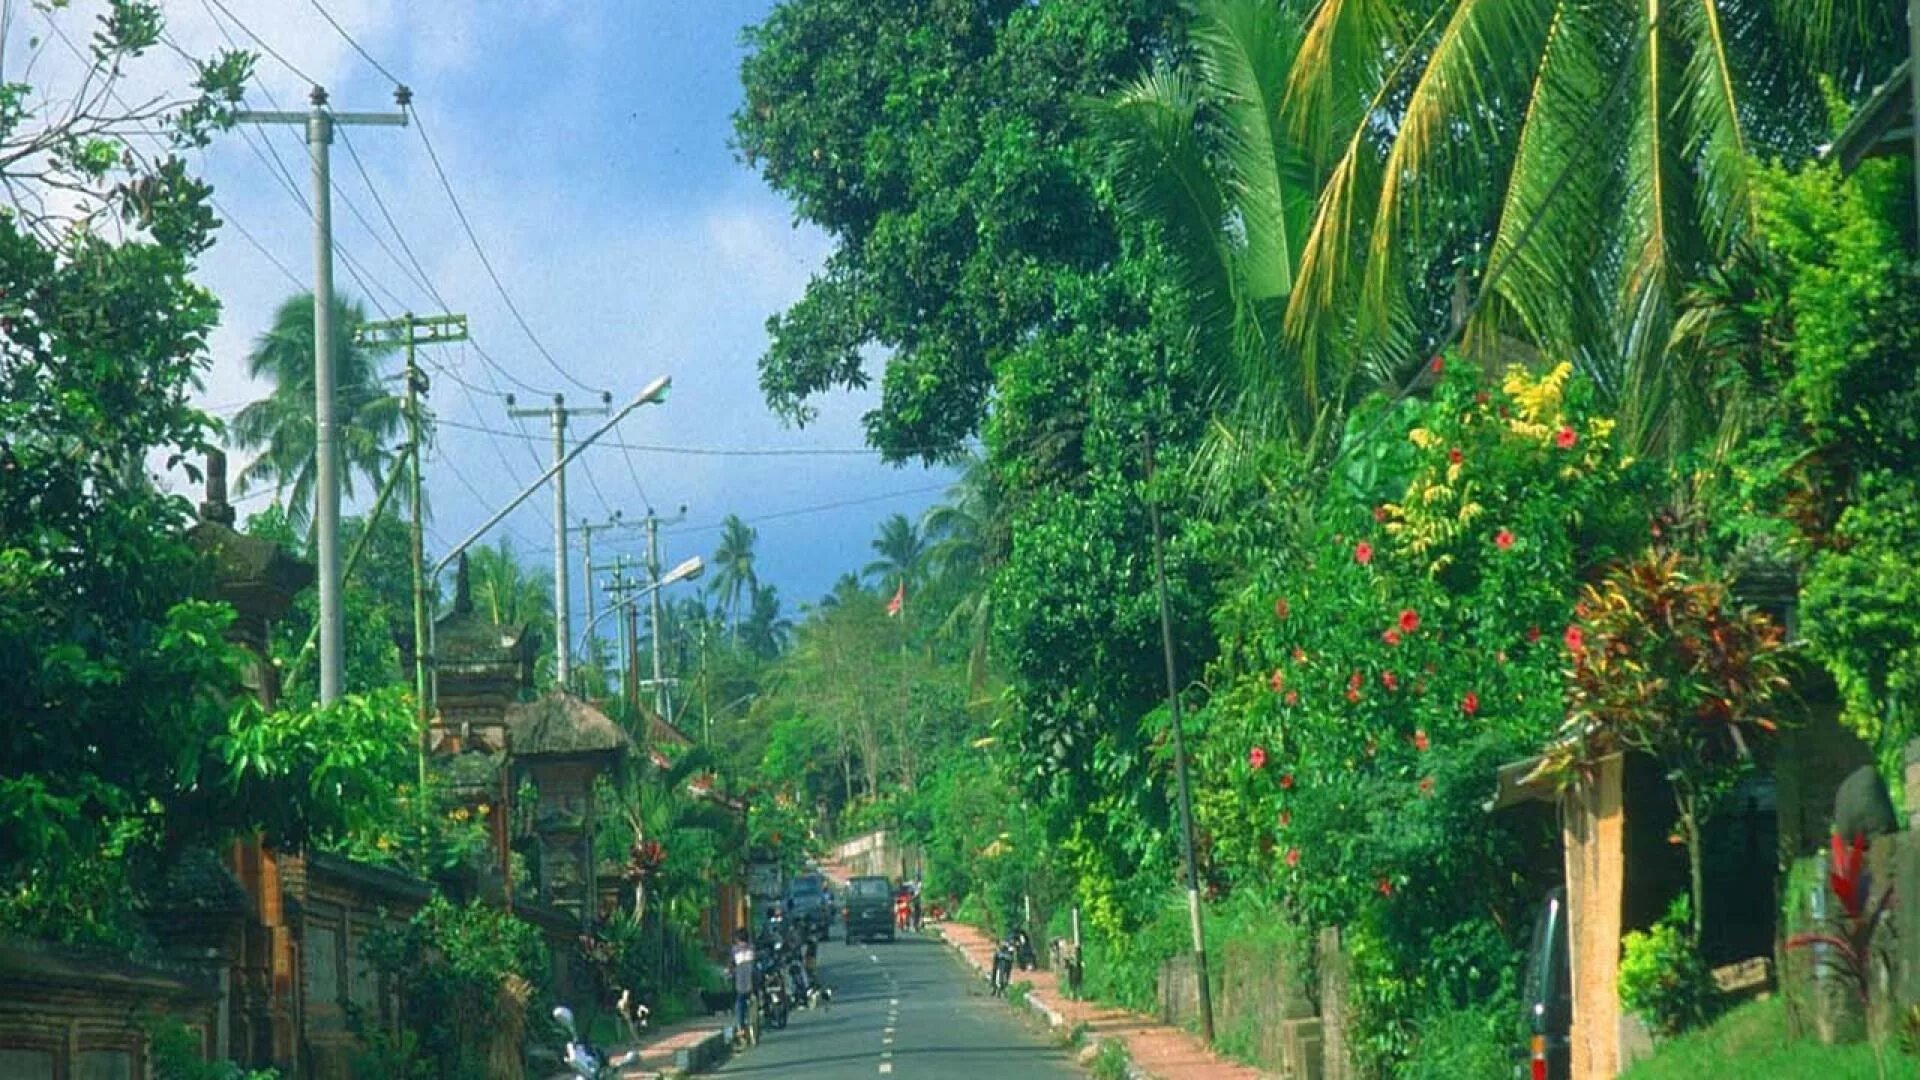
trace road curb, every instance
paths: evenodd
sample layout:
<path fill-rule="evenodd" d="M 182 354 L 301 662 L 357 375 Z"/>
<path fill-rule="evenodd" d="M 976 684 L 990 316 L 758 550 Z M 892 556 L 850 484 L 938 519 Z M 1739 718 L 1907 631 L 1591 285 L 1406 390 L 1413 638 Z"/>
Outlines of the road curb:
<path fill-rule="evenodd" d="M 1021 998 L 1025 1006 L 1045 1020 L 1051 1030 L 1060 1031 L 1067 1028 L 1066 1018 L 1035 993 L 1029 992 Z M 1172 1080 L 1150 1073 L 1131 1061 L 1130 1051 L 1124 1040 L 1109 1036 L 1101 1036 L 1088 1033 L 1085 1044 L 1097 1050 L 1106 1042 L 1115 1041 L 1129 1054 L 1126 1076 L 1128 1080 Z M 976 960 L 946 935 L 944 927 L 936 925 L 935 929 L 944 945 L 984 978 L 988 975 L 986 966 Z"/>
<path fill-rule="evenodd" d="M 694 1044 L 676 1049 L 673 1074 L 685 1075 L 702 1071 L 726 1058 L 729 1045 L 724 1030 L 717 1030 Z"/>

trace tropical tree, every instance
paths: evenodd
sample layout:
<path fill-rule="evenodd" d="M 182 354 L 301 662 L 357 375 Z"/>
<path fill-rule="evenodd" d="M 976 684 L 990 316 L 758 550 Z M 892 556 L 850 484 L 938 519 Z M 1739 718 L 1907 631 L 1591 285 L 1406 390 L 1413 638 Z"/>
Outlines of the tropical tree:
<path fill-rule="evenodd" d="M 754 588 L 749 612 L 744 624 L 742 644 L 748 651 L 763 659 L 773 659 L 784 649 L 793 631 L 793 621 L 782 614 L 777 589 L 771 585 L 761 585 Z"/>
<path fill-rule="evenodd" d="M 1007 540 L 998 489 L 984 460 L 974 459 L 949 494 L 949 500 L 930 509 L 924 517 L 924 533 L 929 542 L 927 557 L 953 605 L 940 629 L 945 634 L 962 637 L 967 642 L 969 675 L 976 690 L 985 680 L 992 621 L 991 568 L 1003 558 Z"/>
<path fill-rule="evenodd" d="M 236 490 L 241 493 L 260 484 L 271 484 L 296 529 L 305 532 L 312 520 L 316 479 L 313 302 L 310 292 L 289 297 L 278 309 L 271 328 L 258 338 L 246 361 L 250 375 L 272 381 L 270 395 L 244 407 L 230 425 L 234 441 L 242 449 L 263 451 L 237 475 Z M 334 301 L 333 363 L 336 391 L 335 412 L 343 492 L 352 495 L 356 475 L 377 489 L 392 467 L 395 454 L 392 443 L 404 424 L 403 401 L 382 383 L 378 365 L 393 352 L 393 346 L 361 344 L 353 331 L 367 320 L 363 305 L 336 294 Z M 404 488 L 394 494 L 404 499 Z"/>
<path fill-rule="evenodd" d="M 469 576 L 472 600 L 477 610 L 496 623 L 509 626 L 532 625 L 544 632 L 551 628 L 552 594 L 548 583 L 535 571 L 521 564 L 509 538 L 503 536 L 492 546 L 475 548 L 469 558 Z"/>
<path fill-rule="evenodd" d="M 926 579 L 931 567 L 928 544 L 919 527 L 904 515 L 897 513 L 884 520 L 871 546 L 879 557 L 869 562 L 862 570 L 862 575 L 875 581 L 889 597 L 902 589 L 913 589 Z"/>
<path fill-rule="evenodd" d="M 864 586 L 859 575 L 849 571 L 844 573 L 836 580 L 832 590 L 819 601 L 818 607 L 822 609 L 831 609 L 843 606 L 864 593 Z"/>
<path fill-rule="evenodd" d="M 1804 157 L 1812 151 L 1823 119 L 1814 74 L 1833 74 L 1842 93 L 1859 94 L 1888 71 L 1903 7 L 1888 0 L 1684 0 L 1651 6 L 1562 0 L 1323 0 L 1313 6 L 1285 92 L 1289 129 L 1327 178 L 1306 229 L 1287 319 L 1294 338 L 1304 341 L 1354 320 L 1362 329 L 1386 326 L 1407 282 L 1425 277 L 1420 259 L 1446 249 L 1464 252 L 1458 271 L 1478 277 L 1482 298 L 1466 330 L 1483 356 L 1500 335 L 1515 335 L 1585 368 L 1621 415 L 1630 447 L 1647 447 L 1675 420 L 1667 405 L 1676 398 L 1663 356 L 1684 285 L 1726 255 L 1751 222 L 1753 162 L 1760 156 Z"/>
<path fill-rule="evenodd" d="M 738 637 L 740 607 L 743 599 L 750 600 L 759 583 L 755 567 L 755 549 L 759 534 L 735 514 L 730 514 L 724 519 L 722 537 L 713 557 L 716 572 L 710 587 L 715 599 L 728 614 L 734 638 Z"/>

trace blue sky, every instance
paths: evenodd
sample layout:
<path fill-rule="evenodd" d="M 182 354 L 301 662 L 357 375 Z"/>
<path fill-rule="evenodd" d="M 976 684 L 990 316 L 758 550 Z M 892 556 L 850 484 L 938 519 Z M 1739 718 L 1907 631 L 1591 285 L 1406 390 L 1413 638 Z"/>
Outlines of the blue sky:
<path fill-rule="evenodd" d="M 675 378 L 669 404 L 636 412 L 616 434 L 630 445 L 755 452 L 736 456 L 595 447 L 569 475 L 572 520 L 688 506 L 686 524 L 668 531 L 667 562 L 711 550 L 721 518 L 735 512 L 760 528 L 762 577 L 778 586 L 789 608 L 823 594 L 840 573 L 864 564 L 876 525 L 892 512 L 920 513 L 952 474 L 886 466 L 863 452 L 859 418 L 875 401 L 872 393 L 823 400 L 820 419 L 803 431 L 785 428 L 767 412 L 756 386 L 766 318 L 795 300 L 830 247 L 824 235 L 793 225 L 790 210 L 727 148 L 731 113 L 739 102 L 740 31 L 774 6 L 766 0 L 323 0 L 324 5 L 381 64 L 403 79 L 480 241 L 535 334 L 572 377 L 623 402 L 659 373 Z M 226 305 L 203 401 L 223 417 L 265 391 L 244 376 L 243 356 L 282 298 L 311 279 L 310 219 L 288 187 L 307 193 L 303 136 L 293 127 L 225 134 L 199 163 L 229 219 L 249 231 L 286 272 L 230 227 L 203 263 L 202 280 Z M 562 390 L 572 405 L 598 399 L 557 375 L 511 318 L 462 232 L 416 129 L 358 128 L 346 134 L 434 288 L 471 320 L 475 340 L 502 367 L 540 392 L 517 390 L 524 406 Z M 426 474 L 434 513 L 430 549 L 457 540 L 536 475 L 550 453 L 544 422 L 511 422 L 494 388 L 515 389 L 468 347 L 435 350 L 433 405 L 447 421 Z M 186 51 L 202 55 L 251 29 L 288 61 L 262 56 L 250 106 L 301 108 L 309 77 L 328 87 L 336 110 L 390 109 L 392 85 L 325 23 L 310 0 L 168 0 L 170 35 Z M 368 301 L 374 315 L 439 309 L 406 262 L 343 143 L 334 144 L 336 287 Z M 506 533 L 536 566 L 551 565 L 551 500 L 542 491 L 507 520 Z M 6 57 L 12 78 L 27 37 L 42 36 L 49 16 L 82 41 L 98 2 L 48 16 L 18 7 Z M 128 95 L 182 84 L 185 62 L 158 49 L 130 73 Z M 596 538 L 596 553 L 638 549 L 638 531 Z M 49 48 L 35 77 L 57 95 L 61 59 Z M 791 511 L 866 498 L 874 500 L 818 514 Z M 583 601 L 575 541 L 575 620 Z"/>

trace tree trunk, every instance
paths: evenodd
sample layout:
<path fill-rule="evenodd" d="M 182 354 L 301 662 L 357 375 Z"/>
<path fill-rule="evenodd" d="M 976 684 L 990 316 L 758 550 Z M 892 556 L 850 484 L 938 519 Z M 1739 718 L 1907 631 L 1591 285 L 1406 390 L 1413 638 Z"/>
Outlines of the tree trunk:
<path fill-rule="evenodd" d="M 1696 951 L 1700 948 L 1704 923 L 1704 878 L 1702 841 L 1696 796 L 1682 784 L 1675 784 L 1675 797 L 1681 834 L 1688 851 L 1691 910 L 1689 932 L 1691 942 Z"/>

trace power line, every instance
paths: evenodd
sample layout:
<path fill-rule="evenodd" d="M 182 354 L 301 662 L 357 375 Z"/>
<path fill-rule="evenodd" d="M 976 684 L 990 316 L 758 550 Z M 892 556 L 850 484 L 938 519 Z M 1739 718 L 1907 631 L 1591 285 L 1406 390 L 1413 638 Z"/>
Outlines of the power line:
<path fill-rule="evenodd" d="M 481 244 L 448 178 L 417 109 L 411 109 L 414 125 L 427 151 L 434 170 L 465 233 L 498 294 L 516 322 L 545 361 L 567 382 L 582 390 L 598 394 L 601 390 L 588 385 L 573 376 L 559 364 L 534 332 L 508 292 Z"/>
<path fill-rule="evenodd" d="M 806 515 L 951 489 L 952 481 L 920 487 L 763 514 L 750 519 L 744 519 L 747 524 L 752 525 Z M 663 531 L 665 535 L 675 535 L 726 528 L 726 521 L 696 526 L 689 526 Z"/>
<path fill-rule="evenodd" d="M 317 87 L 319 83 L 288 60 L 230 11 L 222 0 L 203 0 L 203 4 L 210 4 L 224 13 L 252 40 L 271 57 L 309 85 Z"/>
<path fill-rule="evenodd" d="M 397 86 L 404 85 L 400 79 L 394 75 L 367 51 L 324 6 L 316 0 L 311 0 L 311 4 L 327 23 L 346 41 L 349 46 L 381 74 Z"/>
<path fill-rule="evenodd" d="M 690 456 L 725 457 L 874 457 L 882 452 L 870 447 L 846 448 L 772 447 L 707 447 L 659 444 L 631 443 L 602 437 L 594 448 L 618 448 L 624 450 Z M 508 438 L 518 438 L 532 443 L 540 437 L 525 431 L 509 431 L 486 426 L 447 421 L 447 426 Z"/>

